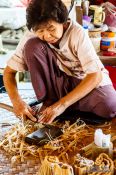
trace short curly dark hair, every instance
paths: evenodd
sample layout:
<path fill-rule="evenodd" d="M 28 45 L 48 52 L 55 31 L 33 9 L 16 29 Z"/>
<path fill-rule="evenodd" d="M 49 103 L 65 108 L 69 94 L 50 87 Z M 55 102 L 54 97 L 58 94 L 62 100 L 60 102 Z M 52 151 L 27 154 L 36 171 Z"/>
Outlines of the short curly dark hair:
<path fill-rule="evenodd" d="M 34 28 L 39 25 L 48 21 L 49 20 L 53 20 L 59 23 L 63 23 L 67 21 L 68 17 L 68 11 L 66 7 L 62 1 L 60 0 L 31 0 L 31 2 L 30 2 L 28 7 L 26 11 L 27 25 L 27 26 L 29 30 Z"/>

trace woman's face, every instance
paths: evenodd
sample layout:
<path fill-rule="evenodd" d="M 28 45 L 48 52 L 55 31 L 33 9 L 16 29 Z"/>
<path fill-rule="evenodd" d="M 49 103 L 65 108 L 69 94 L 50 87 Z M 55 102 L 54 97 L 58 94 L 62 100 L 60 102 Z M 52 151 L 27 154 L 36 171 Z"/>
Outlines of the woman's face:
<path fill-rule="evenodd" d="M 38 27 L 40 29 L 37 29 L 35 33 L 37 37 L 38 37 L 42 40 L 47 42 L 48 43 L 52 44 L 58 42 L 56 41 L 60 40 L 63 34 L 63 24 L 61 24 L 52 20 L 48 21 L 47 23 L 43 24 Z"/>

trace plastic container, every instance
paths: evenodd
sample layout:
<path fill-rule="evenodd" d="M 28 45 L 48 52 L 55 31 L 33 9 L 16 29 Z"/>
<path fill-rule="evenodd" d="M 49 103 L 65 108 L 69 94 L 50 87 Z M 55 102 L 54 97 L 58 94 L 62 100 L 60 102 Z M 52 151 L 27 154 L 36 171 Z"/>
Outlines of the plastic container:
<path fill-rule="evenodd" d="M 115 79 L 116 75 L 116 67 L 114 66 L 105 66 L 105 68 L 109 71 L 109 75 L 112 81 L 113 85 L 116 91 L 116 77 Z"/>
<path fill-rule="evenodd" d="M 102 39 L 101 40 L 101 50 L 107 50 L 111 48 L 115 48 L 116 37 L 114 32 L 102 32 L 101 35 Z"/>
<path fill-rule="evenodd" d="M 109 38 L 105 39 L 107 38 L 102 38 L 101 41 L 101 50 L 108 50 L 110 48 L 115 48 L 115 45 L 116 37 L 112 37 L 114 38 Z"/>
<path fill-rule="evenodd" d="M 101 36 L 101 29 L 94 29 L 90 31 L 89 32 L 89 37 L 92 38 L 100 38 Z"/>

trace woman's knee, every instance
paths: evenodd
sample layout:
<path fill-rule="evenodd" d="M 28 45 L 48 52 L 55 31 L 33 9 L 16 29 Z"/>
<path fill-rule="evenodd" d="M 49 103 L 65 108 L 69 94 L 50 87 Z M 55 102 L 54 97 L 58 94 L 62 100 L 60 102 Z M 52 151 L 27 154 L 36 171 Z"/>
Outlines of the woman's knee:
<path fill-rule="evenodd" d="M 102 101 L 98 104 L 96 106 L 93 110 L 93 112 L 102 117 L 107 118 L 112 118 L 116 116 L 116 98 L 111 99 L 110 97 L 110 99 L 106 99 Z"/>
<path fill-rule="evenodd" d="M 46 54 L 46 44 L 39 39 L 40 38 L 34 37 L 32 38 L 30 38 L 26 43 L 24 47 L 23 54 L 24 52 L 24 59 L 27 59 L 25 58 L 30 57 L 34 55 L 34 53 L 39 53 L 43 52 L 43 54 Z"/>
<path fill-rule="evenodd" d="M 99 87 L 94 93 L 94 98 L 92 110 L 93 112 L 102 117 L 109 118 L 111 118 L 116 116 L 116 91 L 114 89 L 112 85 L 106 85 L 108 86 Z"/>

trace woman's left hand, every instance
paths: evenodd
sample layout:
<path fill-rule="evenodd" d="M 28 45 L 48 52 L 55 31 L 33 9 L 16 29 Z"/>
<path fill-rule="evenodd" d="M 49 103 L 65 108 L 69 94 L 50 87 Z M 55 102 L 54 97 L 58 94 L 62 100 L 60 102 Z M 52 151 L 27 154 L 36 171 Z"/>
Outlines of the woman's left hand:
<path fill-rule="evenodd" d="M 48 124 L 52 123 L 53 120 L 58 116 L 63 113 L 66 109 L 65 105 L 60 101 L 62 100 L 59 100 L 59 101 L 48 107 L 42 112 L 40 118 L 39 117 L 38 122 L 43 123 L 47 123 Z"/>

